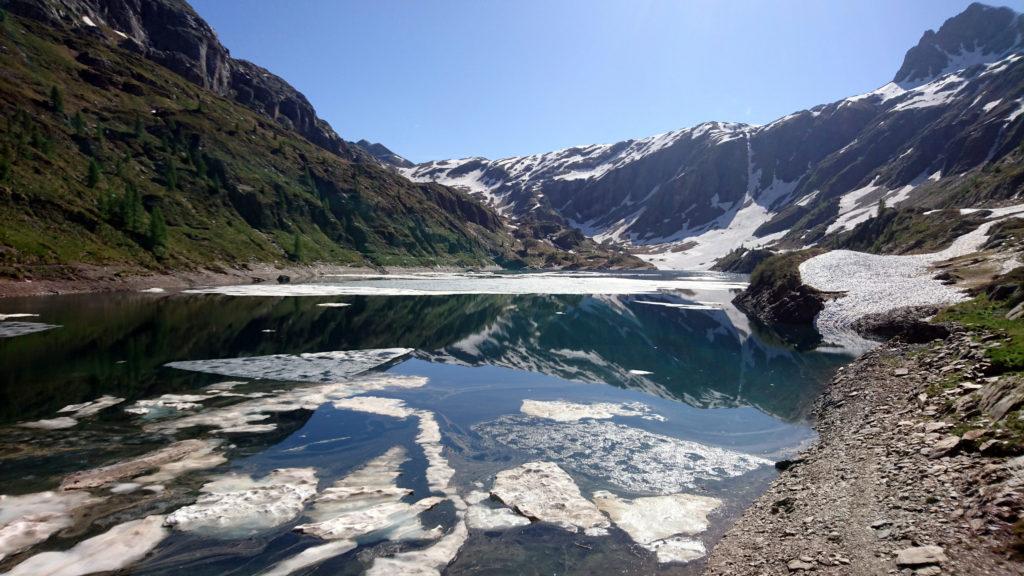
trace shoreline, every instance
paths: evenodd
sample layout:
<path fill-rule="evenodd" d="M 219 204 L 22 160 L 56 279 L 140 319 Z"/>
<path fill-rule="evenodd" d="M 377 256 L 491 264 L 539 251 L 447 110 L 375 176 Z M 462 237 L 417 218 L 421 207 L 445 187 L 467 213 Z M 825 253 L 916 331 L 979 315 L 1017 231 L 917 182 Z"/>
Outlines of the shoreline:
<path fill-rule="evenodd" d="M 806 573 L 858 575 L 895 574 L 930 576 L 941 574 L 1024 574 L 1024 565 L 1011 558 L 1016 542 L 1013 528 L 1024 497 L 1024 462 L 999 453 L 1006 444 L 995 431 L 977 427 L 978 420 L 961 414 L 961 407 L 985 403 L 986 396 L 1004 400 L 1015 392 L 999 391 L 1019 384 L 1017 376 L 986 377 L 987 363 L 982 350 L 1002 339 L 994 334 L 975 336 L 956 328 L 946 340 L 920 345 L 887 342 L 842 367 L 816 402 L 814 413 L 818 442 L 781 466 L 780 475 L 726 532 L 710 553 L 703 573 L 724 576 Z M 982 424 L 988 412 L 981 408 Z"/>
<path fill-rule="evenodd" d="M 363 266 L 348 266 L 324 264 L 301 266 L 277 266 L 270 264 L 255 264 L 245 268 L 228 268 L 221 270 L 204 270 L 158 273 L 141 273 L 137 270 L 115 267 L 75 265 L 72 272 L 73 277 L 60 277 L 29 280 L 17 280 L 9 278 L 0 278 L 0 299 L 24 297 L 91 293 L 132 292 L 155 288 L 170 290 L 188 289 L 203 286 L 226 286 L 258 282 L 277 283 L 278 276 L 287 275 L 291 282 L 306 282 L 329 275 L 386 274 L 406 272 L 466 271 L 468 267 L 392 267 L 380 269 Z M 488 267 L 473 270 L 490 270 L 494 268 Z"/>

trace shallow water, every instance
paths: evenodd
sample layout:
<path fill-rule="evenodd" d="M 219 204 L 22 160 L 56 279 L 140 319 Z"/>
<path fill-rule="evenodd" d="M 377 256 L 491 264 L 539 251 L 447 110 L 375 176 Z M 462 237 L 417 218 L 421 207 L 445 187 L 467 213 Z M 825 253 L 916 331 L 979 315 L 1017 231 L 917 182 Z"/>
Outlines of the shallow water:
<path fill-rule="evenodd" d="M 735 276 L 660 274 L 550 274 L 338 279 L 307 286 L 230 289 L 218 293 L 86 295 L 0 300 L 0 313 L 30 313 L 55 328 L 0 340 L 0 493 L 10 496 L 57 490 L 68 474 L 131 460 L 185 439 L 203 439 L 207 457 L 130 473 L 110 472 L 84 489 L 94 498 L 86 506 L 49 512 L 61 524 L 49 538 L 0 559 L 0 573 L 46 551 L 61 552 L 133 520 L 170 514 L 146 548 L 124 556 L 128 574 L 259 574 L 307 556 L 299 553 L 333 542 L 303 525 L 345 514 L 321 503 L 326 489 L 397 446 L 403 448 L 397 479 L 382 475 L 375 493 L 401 513 L 354 528 L 350 550 L 339 544 L 294 574 L 355 574 L 413 566 L 453 574 L 544 574 L 695 573 L 702 561 L 659 563 L 657 553 L 603 516 L 608 534 L 588 535 L 550 521 L 527 521 L 510 509 L 499 514 L 515 526 L 483 529 L 473 527 L 473 513 L 505 508 L 494 498 L 470 506 L 467 538 L 460 540 L 470 493 L 491 490 L 496 474 L 530 462 L 553 462 L 566 472 L 585 501 L 601 490 L 626 499 L 672 494 L 714 497 L 722 502 L 683 537 L 710 548 L 732 519 L 775 477 L 772 464 L 814 437 L 805 417 L 821 386 L 848 357 L 835 352 L 797 351 L 752 326 L 728 303 L 740 283 Z M 187 522 L 226 486 L 256 507 L 252 512 L 227 497 L 225 509 L 239 518 L 192 530 Z M 10 499 L 0 502 L 0 554 L 12 524 L 20 509 Z M 196 361 L 373 349 L 403 349 L 364 354 L 320 355 L 206 363 Z M 283 468 L 315 481 L 306 489 L 295 479 L 277 487 L 270 472 Z M 56 420 L 63 425 L 27 428 L 24 423 Z M 73 561 L 88 574 L 91 562 L 79 553 Z M 435 421 L 441 441 L 429 439 Z"/>

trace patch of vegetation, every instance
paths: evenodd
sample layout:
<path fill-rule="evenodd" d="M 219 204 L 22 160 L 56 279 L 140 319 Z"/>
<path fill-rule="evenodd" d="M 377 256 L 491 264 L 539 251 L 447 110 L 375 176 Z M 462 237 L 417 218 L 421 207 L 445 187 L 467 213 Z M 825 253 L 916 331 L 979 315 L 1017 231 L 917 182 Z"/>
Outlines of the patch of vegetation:
<path fill-rule="evenodd" d="M 799 271 L 799 266 L 805 261 L 824 252 L 822 249 L 814 248 L 777 254 L 764 260 L 756 267 L 751 275 L 749 289 L 752 292 L 795 290 L 801 286 L 802 282 Z"/>
<path fill-rule="evenodd" d="M 821 245 L 833 249 L 846 249 L 879 254 L 911 254 L 935 252 L 948 247 L 956 238 L 973 230 L 985 221 L 984 212 L 962 215 L 958 210 L 948 209 L 927 212 L 916 208 L 887 208 L 881 203 L 879 214 L 857 225 L 851 230 L 832 235 L 824 240 Z"/>
<path fill-rule="evenodd" d="M 711 269 L 716 271 L 749 274 L 753 272 L 760 263 L 774 255 L 773 251 L 765 249 L 748 249 L 741 246 L 731 251 L 721 258 L 717 260 Z"/>
<path fill-rule="evenodd" d="M 936 322 L 957 322 L 970 329 L 1002 332 L 1009 337 L 1009 341 L 1002 342 L 1000 346 L 986 349 L 986 353 L 995 369 L 1001 372 L 1015 372 L 1024 370 L 1024 321 L 1007 319 L 1006 315 L 1010 308 L 1006 301 L 992 301 L 985 293 L 973 299 L 948 308 L 935 317 Z"/>

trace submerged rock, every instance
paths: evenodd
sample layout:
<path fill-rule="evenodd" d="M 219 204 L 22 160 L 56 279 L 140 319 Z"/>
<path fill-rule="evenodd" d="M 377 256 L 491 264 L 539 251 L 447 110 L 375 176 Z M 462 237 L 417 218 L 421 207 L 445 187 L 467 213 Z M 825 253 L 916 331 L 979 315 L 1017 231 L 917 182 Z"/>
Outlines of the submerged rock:
<path fill-rule="evenodd" d="M 583 497 L 573 479 L 556 464 L 549 462 L 531 462 L 497 474 L 491 493 L 495 497 L 524 516 L 533 520 L 549 522 L 571 531 L 582 531 L 595 528 L 608 528 L 610 524 L 593 503 Z"/>
<path fill-rule="evenodd" d="M 164 482 L 190 470 L 210 468 L 226 461 L 225 457 L 212 453 L 219 442 L 195 439 L 191 439 L 174 443 L 166 447 L 133 459 L 94 469 L 72 473 L 61 482 L 61 490 L 75 490 L 97 488 L 124 479 L 133 478 L 149 471 L 158 470 L 147 479 L 137 479 L 142 482 Z"/>
<path fill-rule="evenodd" d="M 202 493 L 194 504 L 178 509 L 166 518 L 165 524 L 186 531 L 193 531 L 220 537 L 239 537 L 281 525 L 297 517 L 302 511 L 306 501 L 316 493 L 317 479 L 314 468 L 286 468 L 276 470 L 257 480 L 249 476 L 236 474 L 226 475 L 204 485 L 201 489 Z"/>

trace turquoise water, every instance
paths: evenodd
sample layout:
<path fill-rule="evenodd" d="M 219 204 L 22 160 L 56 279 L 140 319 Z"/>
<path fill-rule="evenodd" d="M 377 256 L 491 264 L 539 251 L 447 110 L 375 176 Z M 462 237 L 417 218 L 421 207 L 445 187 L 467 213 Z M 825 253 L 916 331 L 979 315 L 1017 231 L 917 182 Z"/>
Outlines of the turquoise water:
<path fill-rule="evenodd" d="M 689 536 L 709 548 L 729 523 L 775 476 L 771 464 L 813 438 L 806 415 L 821 386 L 848 357 L 833 352 L 797 351 L 748 323 L 728 303 L 736 279 L 663 275 L 610 277 L 658 281 L 659 286 L 615 284 L 608 295 L 521 293 L 551 287 L 552 292 L 602 291 L 609 277 L 534 276 L 511 291 L 503 278 L 407 279 L 362 279 L 322 296 L 190 294 L 127 294 L 60 296 L 0 301 L 0 313 L 39 314 L 26 319 L 60 326 L 0 341 L 0 494 L 24 495 L 57 489 L 67 474 L 129 460 L 190 437 L 213 442 L 224 461 L 161 481 L 159 492 L 126 476 L 88 490 L 101 501 L 70 512 L 67 525 L 48 538 L 0 560 L 0 571 L 9 570 L 42 551 L 65 551 L 120 524 L 149 516 L 166 515 L 195 502 L 203 485 L 232 473 L 257 479 L 280 468 L 309 468 L 315 473 L 317 494 L 391 448 L 400 447 L 408 454 L 394 485 L 409 492 L 400 500 L 410 504 L 434 495 L 442 501 L 417 516 L 422 528 L 440 527 L 432 537 L 399 537 L 385 529 L 359 535 L 352 549 L 297 570 L 296 574 L 358 574 L 372 568 L 378 559 L 431 548 L 464 521 L 457 502 L 473 491 L 489 492 L 498 473 L 531 461 L 554 462 L 566 472 L 586 500 L 599 490 L 627 499 L 679 493 L 719 499 L 705 529 Z M 447 574 L 545 574 L 694 573 L 702 561 L 664 562 L 613 521 L 604 535 L 589 535 L 534 518 L 512 528 L 470 529 L 452 561 L 436 568 Z M 238 533 L 215 529 L 192 531 L 169 526 L 142 556 L 124 564 L 127 574 L 258 574 L 326 540 L 293 529 L 310 521 L 318 496 L 309 496 L 291 516 Z M 328 374 L 321 382 L 278 380 L 170 368 L 167 362 L 393 348 L 409 349 L 359 375 Z M 406 383 L 342 396 L 396 399 L 418 415 L 404 418 L 345 407 L 315 391 L 324 383 L 358 383 L 382 376 Z M 302 408 L 259 412 L 260 430 L 226 431 L 220 422 L 181 428 L 181 419 L 204 414 L 234 414 L 233 407 L 285 397 L 305 397 Z M 442 461 L 455 472 L 445 489 L 429 481 L 429 449 L 417 435 L 425 413 L 439 424 Z M 27 428 L 22 424 L 59 417 L 61 408 L 108 396 L 118 403 L 78 418 L 68 428 Z M 567 420 L 555 402 L 587 407 L 613 405 L 621 414 Z M 187 407 L 130 410 L 166 394 L 200 396 Z M 696 466 L 692 475 L 652 451 L 659 443 Z M 524 401 L 557 408 L 546 417 L 526 412 Z M 232 380 L 232 395 L 215 395 L 204 387 Z M 438 287 L 432 295 L 415 295 L 426 286 Z M 720 456 L 725 468 L 706 464 Z M 7 520 L 18 511 L 8 503 Z"/>

